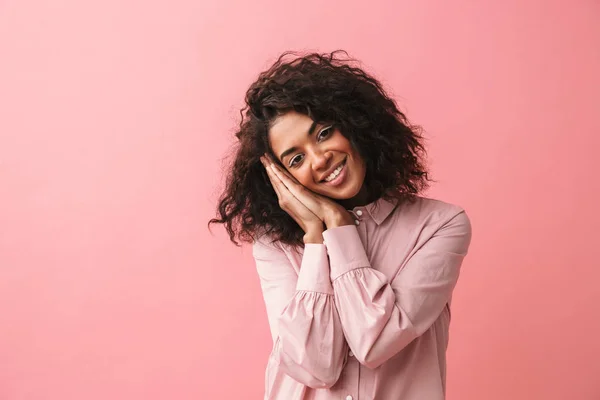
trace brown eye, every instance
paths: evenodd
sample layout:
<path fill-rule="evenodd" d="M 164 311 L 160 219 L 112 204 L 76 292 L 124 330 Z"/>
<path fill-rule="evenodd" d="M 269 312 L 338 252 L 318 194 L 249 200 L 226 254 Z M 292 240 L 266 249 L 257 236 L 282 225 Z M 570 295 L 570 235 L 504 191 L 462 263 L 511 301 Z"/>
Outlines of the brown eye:
<path fill-rule="evenodd" d="M 318 137 L 318 139 L 319 141 L 329 136 L 330 136 L 333 131 L 333 126 L 328 126 L 320 131 Z"/>
<path fill-rule="evenodd" d="M 297 155 L 291 159 L 289 163 L 289 167 L 293 167 L 299 162 L 302 160 L 301 155 Z"/>

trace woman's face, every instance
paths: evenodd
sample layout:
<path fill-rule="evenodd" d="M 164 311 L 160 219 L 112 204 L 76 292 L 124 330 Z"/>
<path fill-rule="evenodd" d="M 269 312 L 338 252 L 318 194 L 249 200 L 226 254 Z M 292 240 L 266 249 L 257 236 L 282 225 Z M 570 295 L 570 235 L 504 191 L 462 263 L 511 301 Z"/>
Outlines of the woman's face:
<path fill-rule="evenodd" d="M 365 163 L 349 141 L 336 129 L 329 124 L 317 124 L 308 116 L 295 112 L 289 112 L 277 118 L 269 131 L 269 141 L 272 151 L 285 168 L 304 186 L 314 192 L 333 199 L 345 200 L 364 195 L 363 185 L 366 172 Z"/>

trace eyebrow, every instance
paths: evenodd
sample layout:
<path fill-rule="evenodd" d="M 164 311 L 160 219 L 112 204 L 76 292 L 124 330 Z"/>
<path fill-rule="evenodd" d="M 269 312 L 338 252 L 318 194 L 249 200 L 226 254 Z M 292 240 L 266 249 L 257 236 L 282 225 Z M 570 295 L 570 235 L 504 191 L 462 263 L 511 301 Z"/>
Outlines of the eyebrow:
<path fill-rule="evenodd" d="M 298 150 L 297 149 L 296 147 L 292 147 L 281 153 L 281 155 L 279 157 L 282 162 L 283 162 L 284 157 Z M 307 133 L 309 137 L 310 136 L 313 134 L 313 133 L 317 125 L 317 121 L 313 121 Z"/>

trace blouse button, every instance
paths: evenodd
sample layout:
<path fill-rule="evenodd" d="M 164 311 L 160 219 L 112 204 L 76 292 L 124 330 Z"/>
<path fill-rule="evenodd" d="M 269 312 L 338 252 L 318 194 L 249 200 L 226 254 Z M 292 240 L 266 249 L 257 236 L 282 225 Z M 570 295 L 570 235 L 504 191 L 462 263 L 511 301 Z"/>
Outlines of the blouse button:
<path fill-rule="evenodd" d="M 349 351 L 348 355 L 350 356 L 348 357 L 352 357 L 355 355 L 351 352 L 353 351 Z"/>
<path fill-rule="evenodd" d="M 363 212 L 361 210 L 357 210 L 356 213 L 358 216 L 362 216 Z"/>
<path fill-rule="evenodd" d="M 353 400 L 353 397 L 350 395 L 349 394 L 346 398 L 346 400 Z"/>
<path fill-rule="evenodd" d="M 359 220 L 355 220 L 355 223 L 357 226 L 360 225 L 360 221 Z"/>

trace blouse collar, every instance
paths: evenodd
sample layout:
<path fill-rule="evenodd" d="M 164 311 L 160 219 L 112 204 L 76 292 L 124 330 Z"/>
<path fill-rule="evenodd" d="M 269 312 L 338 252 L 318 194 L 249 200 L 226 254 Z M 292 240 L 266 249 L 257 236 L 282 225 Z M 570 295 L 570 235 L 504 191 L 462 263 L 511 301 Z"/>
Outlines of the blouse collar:
<path fill-rule="evenodd" d="M 377 225 L 381 225 L 394 210 L 398 204 L 398 200 L 394 198 L 394 199 L 387 200 L 381 197 L 375 201 L 366 205 L 354 207 L 352 210 L 347 210 L 356 215 L 360 215 L 365 209 L 371 217 L 377 224 Z M 362 211 L 358 214 L 357 211 Z"/>

